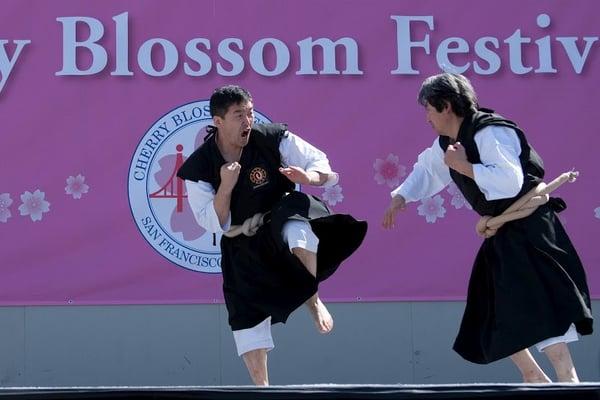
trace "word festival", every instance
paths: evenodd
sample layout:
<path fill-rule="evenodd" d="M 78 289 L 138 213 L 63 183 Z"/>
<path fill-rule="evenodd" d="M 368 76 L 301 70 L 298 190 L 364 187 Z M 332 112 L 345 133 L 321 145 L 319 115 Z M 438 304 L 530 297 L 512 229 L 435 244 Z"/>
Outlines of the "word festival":
<path fill-rule="evenodd" d="M 296 75 L 364 75 L 359 58 L 359 45 L 355 39 L 347 36 L 336 39 L 306 37 L 291 45 L 273 37 L 262 38 L 247 44 L 239 37 L 225 37 L 217 43 L 201 37 L 192 38 L 185 43 L 175 43 L 163 38 L 149 38 L 136 49 L 130 49 L 129 14 L 125 12 L 112 17 L 114 43 L 100 44 L 107 28 L 100 20 L 92 17 L 76 16 L 55 18 L 62 27 L 62 66 L 55 76 L 87 76 L 103 73 L 111 61 L 114 68 L 109 74 L 113 76 L 135 76 L 129 54 L 136 55 L 137 72 L 154 77 L 166 76 L 180 71 L 189 76 L 199 77 L 214 74 L 230 77 L 240 75 L 248 68 L 261 76 L 274 77 L 287 73 L 293 56 L 298 58 Z M 505 64 L 513 74 L 552 74 L 560 72 L 552 62 L 556 52 L 564 52 L 575 74 L 582 73 L 598 36 L 552 36 L 544 33 L 552 24 L 551 16 L 541 13 L 534 21 L 541 35 L 535 38 L 523 36 L 518 26 L 512 34 L 504 38 L 488 36 L 468 40 L 457 36 L 444 38 L 436 43 L 429 36 L 436 31 L 434 16 L 413 16 L 393 15 L 389 17 L 395 28 L 396 53 L 388 55 L 391 75 L 420 75 L 419 66 L 413 64 L 413 56 L 422 53 L 428 56 L 435 56 L 435 61 L 440 68 L 450 72 L 464 73 L 470 70 L 479 75 L 493 75 Z M 0 93 L 32 39 L 10 40 L 0 39 Z M 532 65 L 524 65 L 525 51 L 531 61 Z M 316 67 L 315 58 L 320 61 Z"/>

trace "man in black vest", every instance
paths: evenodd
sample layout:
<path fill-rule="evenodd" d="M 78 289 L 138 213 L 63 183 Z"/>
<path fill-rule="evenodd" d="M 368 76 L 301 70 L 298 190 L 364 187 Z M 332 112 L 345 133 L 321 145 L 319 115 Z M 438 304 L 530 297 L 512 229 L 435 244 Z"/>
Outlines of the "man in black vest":
<path fill-rule="evenodd" d="M 566 342 L 578 340 L 577 332 L 584 335 L 592 333 L 592 319 L 589 292 L 582 264 L 556 214 L 566 206 L 561 199 L 550 198 L 548 202 L 539 206 L 531 215 L 507 222 L 493 234 L 487 235 L 475 260 L 469 284 L 466 308 L 454 348 L 462 357 L 472 362 L 484 364 L 510 356 L 521 372 L 525 383 L 550 382 L 527 348 L 534 345 L 548 356 L 560 382 L 579 382 Z M 521 129 L 514 123 L 487 109 L 479 108 L 476 95 L 468 79 L 461 75 L 445 73 L 425 79 L 417 99 L 426 109 L 427 120 L 439 135 L 431 147 L 420 154 L 413 170 L 404 182 L 391 193 L 392 200 L 383 217 L 383 228 L 392 228 L 398 212 L 405 209 L 407 203 L 431 197 L 453 181 L 476 212 L 485 218 L 506 215 L 514 203 L 540 188 L 544 172 L 542 160 L 530 145 Z"/>
<path fill-rule="evenodd" d="M 310 311 L 319 332 L 328 333 L 333 329 L 333 319 L 318 295 L 318 283 L 331 276 L 338 266 L 358 248 L 366 233 L 367 224 L 348 215 L 333 214 L 319 198 L 295 191 L 295 184 L 322 186 L 335 185 L 339 177 L 331 169 L 324 153 L 292 133 L 282 124 L 254 124 L 253 103 L 249 92 L 238 86 L 224 86 L 214 92 L 210 100 L 210 110 L 214 125 L 209 128 L 205 141 L 184 163 L 178 171 L 178 177 L 185 180 L 188 199 L 198 223 L 209 231 L 223 233 L 221 247 L 224 296 L 238 353 L 244 360 L 255 385 L 268 385 L 267 354 L 274 346 L 271 334 L 271 324 L 286 321 L 291 312 L 304 303 Z"/>

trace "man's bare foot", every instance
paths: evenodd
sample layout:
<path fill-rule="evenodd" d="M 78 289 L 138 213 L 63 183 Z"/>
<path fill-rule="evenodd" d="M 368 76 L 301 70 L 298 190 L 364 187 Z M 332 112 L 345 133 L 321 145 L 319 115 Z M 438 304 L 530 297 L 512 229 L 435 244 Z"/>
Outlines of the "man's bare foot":
<path fill-rule="evenodd" d="M 314 296 L 305 303 L 309 309 L 314 321 L 318 331 L 323 334 L 329 333 L 333 328 L 333 319 L 331 315 L 325 306 L 317 296 Z"/>

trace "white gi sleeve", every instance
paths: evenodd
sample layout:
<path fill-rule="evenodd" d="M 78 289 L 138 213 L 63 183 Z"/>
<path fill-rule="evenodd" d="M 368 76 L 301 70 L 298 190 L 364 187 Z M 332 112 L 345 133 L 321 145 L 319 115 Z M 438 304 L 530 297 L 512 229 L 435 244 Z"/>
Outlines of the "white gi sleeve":
<path fill-rule="evenodd" d="M 201 181 L 196 182 L 185 180 L 188 199 L 191 209 L 198 224 L 208 231 L 210 232 L 219 233 L 229 230 L 231 223 L 231 214 L 229 214 L 228 219 L 223 227 L 220 225 L 218 217 L 214 207 L 214 202 L 215 192 L 211 184 L 207 182 Z"/>
<path fill-rule="evenodd" d="M 417 161 L 414 165 L 412 171 L 400 186 L 390 193 L 392 198 L 400 194 L 407 202 L 415 202 L 434 195 L 440 191 L 450 183 L 451 179 L 448 166 L 444 162 L 444 154 L 436 138 L 432 146 L 419 154 Z"/>
<path fill-rule="evenodd" d="M 280 141 L 279 149 L 284 166 L 296 166 L 302 168 L 306 171 L 315 171 L 327 175 L 327 181 L 321 186 L 328 187 L 335 185 L 339 179 L 339 175 L 331 169 L 328 158 L 325 153 L 291 132 L 287 131 L 287 135 Z"/>
<path fill-rule="evenodd" d="M 524 177 L 519 157 L 521 150 L 519 139 L 515 131 L 511 128 L 499 126 L 489 126 L 476 133 L 474 140 L 480 153 L 481 164 L 473 164 L 474 179 L 479 188 L 483 193 L 487 201 L 515 197 L 519 192 L 523 184 Z"/>

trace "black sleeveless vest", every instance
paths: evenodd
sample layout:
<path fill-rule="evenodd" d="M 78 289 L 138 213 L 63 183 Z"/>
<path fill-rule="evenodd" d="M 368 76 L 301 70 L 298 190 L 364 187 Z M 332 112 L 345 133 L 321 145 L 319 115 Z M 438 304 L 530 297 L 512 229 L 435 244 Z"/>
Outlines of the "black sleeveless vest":
<path fill-rule="evenodd" d="M 232 193 L 230 208 L 232 224 L 237 225 L 258 212 L 267 212 L 285 193 L 293 191 L 295 185 L 277 170 L 281 165 L 281 157 L 279 151 L 279 145 L 287 130 L 287 126 L 283 124 L 257 124 L 252 127 L 248 144 L 243 149 L 240 161 L 241 167 L 240 175 Z M 196 182 L 200 180 L 210 183 L 216 192 L 220 184 L 220 167 L 226 163 L 217 147 L 215 134 L 209 134 L 202 145 L 192 153 L 176 173 L 179 178 Z"/>
<path fill-rule="evenodd" d="M 515 197 L 490 201 L 486 200 L 484 195 L 478 187 L 474 180 L 451 169 L 449 174 L 465 198 L 478 214 L 483 215 L 497 216 L 510 206 L 517 199 L 539 184 L 542 180 L 544 175 L 543 161 L 527 141 L 523 132 L 515 123 L 497 114 L 492 110 L 481 108 L 472 115 L 465 117 L 460 128 L 457 139 L 465 148 L 468 161 L 473 164 L 481 163 L 480 156 L 474 138 L 478 131 L 486 127 L 492 125 L 508 127 L 514 129 L 520 141 L 521 153 L 519 157 L 524 176 L 524 182 L 521 190 Z M 445 153 L 451 139 L 447 136 L 439 136 L 439 144 Z"/>

